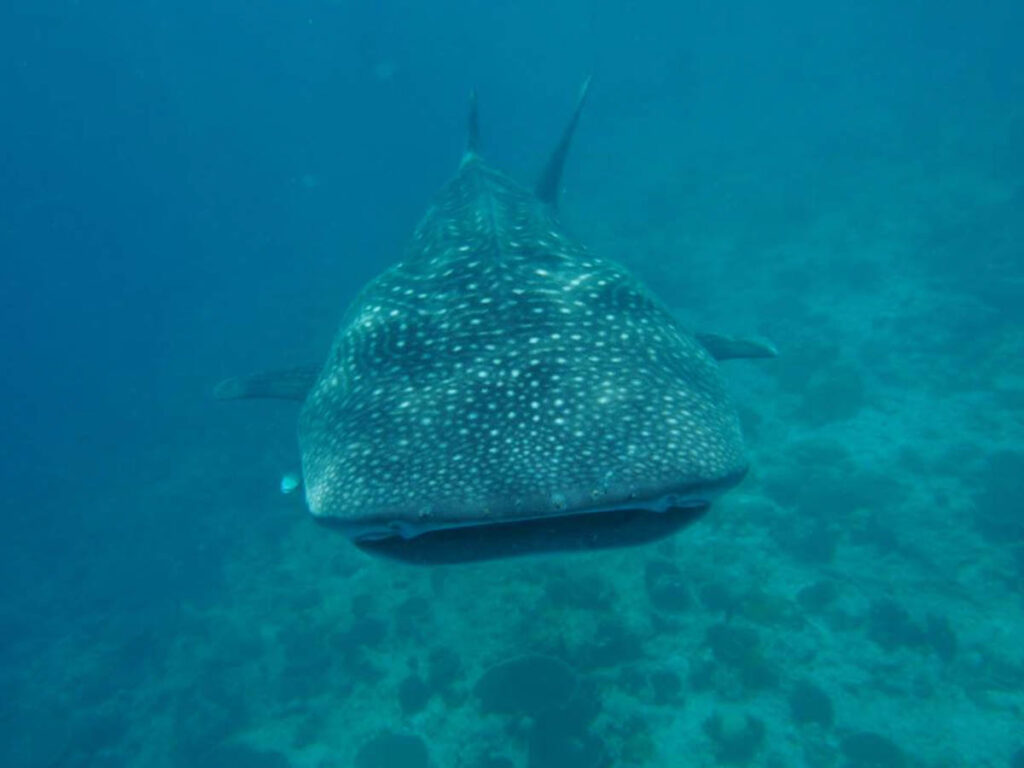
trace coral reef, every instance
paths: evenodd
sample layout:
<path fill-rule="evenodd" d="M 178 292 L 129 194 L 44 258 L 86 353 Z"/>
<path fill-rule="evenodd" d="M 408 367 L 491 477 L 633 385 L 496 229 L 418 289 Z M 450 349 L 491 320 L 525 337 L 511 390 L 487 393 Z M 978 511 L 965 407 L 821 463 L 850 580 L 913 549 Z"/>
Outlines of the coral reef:
<path fill-rule="evenodd" d="M 825 691 L 810 681 L 802 680 L 796 682 L 789 694 L 790 713 L 794 722 L 800 725 L 814 723 L 824 728 L 830 728 L 834 720 L 834 710 L 831 699 Z"/>
<path fill-rule="evenodd" d="M 906 768 L 908 761 L 903 751 L 891 740 L 880 734 L 871 732 L 855 732 L 844 737 L 841 743 L 841 750 L 847 761 L 847 768 Z"/>
<path fill-rule="evenodd" d="M 720 764 L 733 765 L 748 765 L 762 747 L 765 740 L 765 727 L 762 721 L 750 715 L 731 711 L 726 713 L 715 713 L 704 722 L 704 729 L 711 741 L 716 758 Z"/>
<path fill-rule="evenodd" d="M 427 748 L 422 739 L 415 735 L 384 732 L 373 737 L 362 745 L 356 754 L 354 764 L 355 768 L 428 768 L 429 762 Z"/>
<path fill-rule="evenodd" d="M 489 713 L 536 716 L 565 706 L 575 694 L 578 682 L 576 674 L 568 664 L 554 657 L 539 655 L 529 655 L 514 658 L 500 663 L 487 670 L 479 679 L 473 689 L 480 701 L 482 711 Z"/>

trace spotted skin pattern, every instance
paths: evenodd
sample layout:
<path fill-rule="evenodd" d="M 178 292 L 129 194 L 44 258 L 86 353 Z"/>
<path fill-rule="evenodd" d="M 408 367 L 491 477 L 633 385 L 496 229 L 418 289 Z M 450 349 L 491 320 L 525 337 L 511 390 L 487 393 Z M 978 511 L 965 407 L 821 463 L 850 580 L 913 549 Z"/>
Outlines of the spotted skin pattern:
<path fill-rule="evenodd" d="M 505 522 L 625 508 L 656 509 L 707 502 L 714 493 L 736 482 L 746 470 L 737 415 L 727 398 L 714 360 L 652 294 L 618 264 L 592 255 L 563 231 L 552 207 L 469 152 L 454 179 L 444 186 L 416 229 L 402 261 L 371 282 L 349 309 L 326 363 L 302 408 L 299 433 L 307 500 L 313 514 L 360 537 L 411 536 L 437 528 Z"/>

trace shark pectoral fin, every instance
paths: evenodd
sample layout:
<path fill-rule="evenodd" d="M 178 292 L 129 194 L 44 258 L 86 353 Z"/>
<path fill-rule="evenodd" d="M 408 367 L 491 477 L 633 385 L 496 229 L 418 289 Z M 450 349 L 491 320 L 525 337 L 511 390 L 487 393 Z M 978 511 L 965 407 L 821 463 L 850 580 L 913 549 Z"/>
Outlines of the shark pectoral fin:
<path fill-rule="evenodd" d="M 771 358 L 779 356 L 775 346 L 768 340 L 740 338 L 716 334 L 704 333 L 695 333 L 695 338 L 717 361 L 745 358 Z"/>
<path fill-rule="evenodd" d="M 304 401 L 319 375 L 321 367 L 303 366 L 292 368 L 265 372 L 244 376 L 229 378 L 222 381 L 214 388 L 213 394 L 218 399 L 226 400 L 258 398 Z"/>

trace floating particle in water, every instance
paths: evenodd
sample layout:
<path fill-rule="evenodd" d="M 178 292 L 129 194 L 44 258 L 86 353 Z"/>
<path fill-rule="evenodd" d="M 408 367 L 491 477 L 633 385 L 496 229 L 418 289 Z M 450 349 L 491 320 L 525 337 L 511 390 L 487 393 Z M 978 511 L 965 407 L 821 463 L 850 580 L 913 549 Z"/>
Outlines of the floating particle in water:
<path fill-rule="evenodd" d="M 301 483 L 299 476 L 295 473 L 290 472 L 283 475 L 280 482 L 280 490 L 282 494 L 288 495 L 293 493 L 300 487 Z"/>

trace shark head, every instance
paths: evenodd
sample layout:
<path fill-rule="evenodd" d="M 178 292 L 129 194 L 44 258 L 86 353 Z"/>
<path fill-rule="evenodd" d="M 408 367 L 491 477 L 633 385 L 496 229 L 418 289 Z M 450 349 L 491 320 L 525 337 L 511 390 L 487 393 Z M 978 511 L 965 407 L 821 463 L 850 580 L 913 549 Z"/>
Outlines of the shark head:
<path fill-rule="evenodd" d="M 585 85 L 574 113 L 535 188 L 530 190 L 485 163 L 479 154 L 475 98 L 470 111 L 468 148 L 456 175 L 439 192 L 417 226 L 401 261 L 369 283 L 348 309 L 324 365 L 230 379 L 215 390 L 221 398 L 276 397 L 302 401 L 299 435 L 306 500 L 317 522 L 341 530 L 362 549 L 375 554 L 421 563 L 460 562 L 550 551 L 583 550 L 636 544 L 665 536 L 696 520 L 718 495 L 741 480 L 747 469 L 737 414 L 726 393 L 717 359 L 775 356 L 770 344 L 686 331 L 654 295 L 618 263 L 590 253 L 560 225 L 556 205 L 562 170 L 587 90 Z"/>
<path fill-rule="evenodd" d="M 318 521 L 339 528 L 367 550 L 412 560 L 450 561 L 545 550 L 616 546 L 662 536 L 699 516 L 715 496 L 738 481 L 747 470 L 737 416 L 725 392 L 716 361 L 696 338 L 680 328 L 667 309 L 619 264 L 591 254 L 558 223 L 555 201 L 562 166 L 580 106 L 535 191 L 526 188 L 485 164 L 476 152 L 475 108 L 471 120 L 471 145 L 455 177 L 441 189 L 413 234 L 403 259 L 370 283 L 352 305 L 301 410 L 299 436 L 308 506 Z"/>

